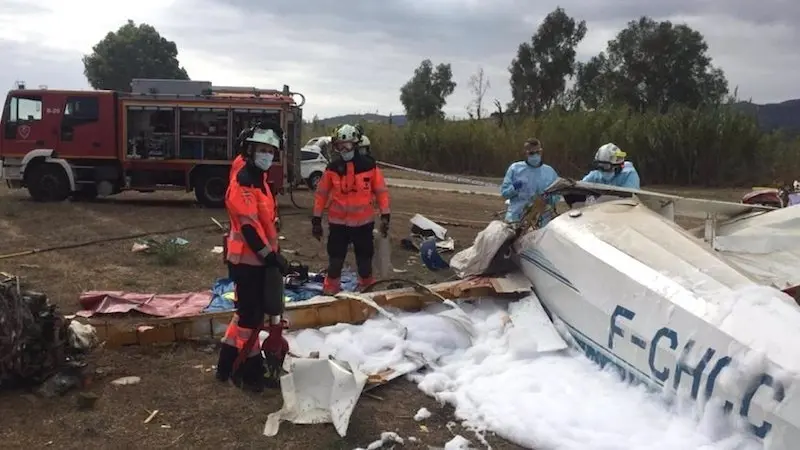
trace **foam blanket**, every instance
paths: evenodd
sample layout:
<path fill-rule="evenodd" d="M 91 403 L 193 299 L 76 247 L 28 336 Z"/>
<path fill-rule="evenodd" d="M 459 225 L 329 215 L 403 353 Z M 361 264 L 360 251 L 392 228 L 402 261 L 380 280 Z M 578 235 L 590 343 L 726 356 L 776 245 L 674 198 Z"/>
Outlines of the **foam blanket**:
<path fill-rule="evenodd" d="M 95 315 L 140 313 L 150 316 L 169 318 L 188 317 L 194 316 L 207 312 L 219 312 L 234 310 L 234 283 L 226 278 L 216 280 L 211 291 L 170 294 L 135 293 L 120 291 L 91 291 L 81 294 L 79 301 L 82 309 L 75 314 L 82 317 L 91 317 Z M 322 294 L 322 284 L 324 276 L 320 274 L 310 274 L 309 281 L 299 286 L 287 286 L 285 290 L 285 302 L 306 300 Z M 354 291 L 357 286 L 357 275 L 351 271 L 344 271 L 341 278 L 343 291 Z"/>

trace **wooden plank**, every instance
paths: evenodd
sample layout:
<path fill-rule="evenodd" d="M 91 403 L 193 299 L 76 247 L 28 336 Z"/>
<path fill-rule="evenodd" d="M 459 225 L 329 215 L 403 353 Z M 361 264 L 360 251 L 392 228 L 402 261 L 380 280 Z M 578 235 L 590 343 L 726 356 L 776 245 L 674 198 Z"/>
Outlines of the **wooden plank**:
<path fill-rule="evenodd" d="M 211 339 L 222 335 L 233 314 L 232 311 L 201 314 L 193 317 L 171 318 L 102 318 L 91 318 L 87 321 L 96 328 L 99 340 L 106 342 L 106 347 L 117 347 L 131 345 L 151 345 L 190 340 Z M 287 304 L 285 315 L 292 330 L 322 327 L 342 323 L 360 323 L 375 315 L 377 311 L 363 303 L 356 300 L 319 296 L 309 300 Z M 515 298 L 525 290 L 521 289 L 518 277 L 505 277 L 502 281 L 497 278 L 480 277 L 468 280 L 462 280 L 426 286 L 443 297 L 452 299 L 482 296 L 496 296 Z M 364 294 L 383 307 L 411 311 L 420 311 L 427 303 L 439 301 L 436 297 L 408 288 Z"/>

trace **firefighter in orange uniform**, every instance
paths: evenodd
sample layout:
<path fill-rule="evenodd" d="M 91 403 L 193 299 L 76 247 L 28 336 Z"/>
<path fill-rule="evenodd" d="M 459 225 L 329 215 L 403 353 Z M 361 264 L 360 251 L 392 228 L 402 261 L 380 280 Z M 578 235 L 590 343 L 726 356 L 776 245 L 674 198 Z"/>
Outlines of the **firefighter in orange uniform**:
<path fill-rule="evenodd" d="M 390 218 L 389 193 L 381 170 L 377 167 L 374 159 L 358 153 L 356 147 L 362 136 L 353 125 L 343 125 L 335 133 L 333 137 L 334 150 L 338 155 L 326 168 L 315 192 L 312 223 L 312 235 L 320 241 L 323 235 L 322 222 L 322 213 L 329 202 L 328 211 L 329 234 L 327 244 L 327 250 L 329 261 L 323 288 L 326 294 L 331 295 L 341 291 L 340 278 L 349 244 L 353 243 L 360 288 L 374 283 L 372 271 L 372 260 L 374 253 L 373 233 L 375 218 L 373 206 L 373 196 L 376 200 L 380 213 L 380 231 L 385 237 L 388 233 Z"/>
<path fill-rule="evenodd" d="M 281 318 L 283 311 L 283 275 L 288 271 L 288 263 L 280 253 L 276 229 L 274 200 L 266 183 L 266 172 L 271 165 L 274 155 L 280 149 L 282 132 L 279 127 L 263 128 L 259 125 L 248 130 L 240 139 L 244 163 L 232 177 L 227 191 L 225 201 L 230 219 L 231 227 L 227 242 L 226 255 L 236 292 L 236 311 L 223 337 L 216 373 L 217 378 L 224 382 L 230 379 L 239 387 L 258 392 L 262 391 L 266 381 L 270 387 L 278 386 L 281 366 L 289 347 L 282 335 L 284 324 Z M 268 337 L 259 349 L 258 335 L 269 315 Z"/>

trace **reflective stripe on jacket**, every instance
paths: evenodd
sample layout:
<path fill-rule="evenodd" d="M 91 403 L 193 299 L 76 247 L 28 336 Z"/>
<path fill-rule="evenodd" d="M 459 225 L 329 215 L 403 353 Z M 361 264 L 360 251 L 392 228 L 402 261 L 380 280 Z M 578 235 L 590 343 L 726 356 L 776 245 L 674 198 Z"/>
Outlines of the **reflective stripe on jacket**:
<path fill-rule="evenodd" d="M 337 160 L 328 165 L 316 189 L 314 202 L 313 215 L 320 218 L 327 205 L 329 223 L 355 227 L 375 222 L 373 202 L 374 197 L 381 214 L 390 214 L 389 193 L 381 170 L 376 165 L 373 159 L 367 156 L 357 155 L 352 161 L 348 162 Z"/>

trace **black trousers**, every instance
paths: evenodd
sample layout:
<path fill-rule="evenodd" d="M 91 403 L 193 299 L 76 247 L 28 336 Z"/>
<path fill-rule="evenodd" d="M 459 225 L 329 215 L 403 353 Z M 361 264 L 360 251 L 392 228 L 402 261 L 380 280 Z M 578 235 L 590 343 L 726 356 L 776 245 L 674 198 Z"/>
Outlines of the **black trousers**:
<path fill-rule="evenodd" d="M 244 328 L 261 329 L 266 315 L 274 316 L 281 315 L 284 309 L 283 278 L 278 268 L 267 268 L 263 266 L 254 266 L 243 264 L 229 264 L 231 278 L 235 284 L 237 310 L 239 317 L 239 326 Z"/>
<path fill-rule="evenodd" d="M 329 258 L 328 276 L 335 279 L 340 278 L 349 244 L 353 244 L 358 275 L 362 278 L 370 278 L 372 274 L 372 259 L 374 255 L 374 243 L 373 239 L 374 221 L 361 226 L 353 227 L 335 224 L 330 224 L 327 245 L 327 250 Z"/>

